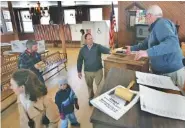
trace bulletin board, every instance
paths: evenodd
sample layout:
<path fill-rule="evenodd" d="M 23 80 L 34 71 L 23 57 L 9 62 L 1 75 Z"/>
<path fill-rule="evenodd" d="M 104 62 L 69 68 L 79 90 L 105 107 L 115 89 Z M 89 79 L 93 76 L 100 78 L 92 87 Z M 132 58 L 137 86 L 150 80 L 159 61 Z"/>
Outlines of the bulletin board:
<path fill-rule="evenodd" d="M 22 41 L 18 40 L 13 40 L 15 41 L 11 41 L 11 46 L 12 52 L 24 52 L 26 49 L 26 44 L 27 40 L 20 40 Z"/>

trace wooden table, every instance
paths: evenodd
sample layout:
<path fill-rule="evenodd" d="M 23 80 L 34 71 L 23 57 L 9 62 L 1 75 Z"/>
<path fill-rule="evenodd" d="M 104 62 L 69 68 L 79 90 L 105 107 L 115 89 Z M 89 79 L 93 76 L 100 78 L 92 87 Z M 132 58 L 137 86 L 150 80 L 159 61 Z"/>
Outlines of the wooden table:
<path fill-rule="evenodd" d="M 135 54 L 127 55 L 119 53 L 114 53 L 107 57 L 104 61 L 104 70 L 105 78 L 110 69 L 114 67 L 124 69 L 122 68 L 127 69 L 128 69 L 136 71 L 149 72 L 149 59 L 147 58 L 142 58 L 138 61 L 134 60 L 135 56 Z"/>
<path fill-rule="evenodd" d="M 118 120 L 117 121 L 107 115 L 95 108 L 93 111 L 90 121 L 93 123 L 93 128 L 185 128 L 185 121 L 176 120 L 168 118 L 157 116 L 140 110 L 140 103 L 138 102 L 137 104 L 132 107 L 129 111 Z M 135 71 L 128 70 L 124 69 L 112 68 L 108 74 L 103 87 L 101 91 L 100 92 L 101 94 L 116 86 L 120 84 L 127 87 L 131 80 L 135 79 Z M 138 86 L 136 84 L 134 87 L 134 90 L 138 90 Z"/>

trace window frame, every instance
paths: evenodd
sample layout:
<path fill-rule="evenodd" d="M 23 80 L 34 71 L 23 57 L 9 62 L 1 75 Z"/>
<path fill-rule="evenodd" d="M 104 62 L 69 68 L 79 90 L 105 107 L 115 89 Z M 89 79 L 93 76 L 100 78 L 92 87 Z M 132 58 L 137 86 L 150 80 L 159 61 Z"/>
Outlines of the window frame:
<path fill-rule="evenodd" d="M 21 12 L 26 11 L 30 12 L 28 11 L 30 10 L 20 10 L 18 15 L 19 17 L 20 27 L 21 33 L 34 33 L 33 23 L 32 22 L 32 18 L 31 21 L 23 21 L 22 14 Z M 32 24 L 33 31 L 25 31 L 23 22 L 31 22 Z"/>
<path fill-rule="evenodd" d="M 103 8 L 101 7 L 97 7 L 99 8 L 89 8 L 89 21 L 93 21 L 91 22 L 96 21 L 102 21 L 103 19 Z M 101 20 L 91 20 L 91 10 L 93 10 L 94 9 L 101 9 L 101 11 L 102 15 Z"/>
<path fill-rule="evenodd" d="M 2 30 L 1 34 L 3 35 L 4 34 L 10 34 L 14 33 L 13 26 L 11 19 L 10 11 L 6 8 L 1 8 L 1 13 L 0 11 L 1 17 Z M 5 19 L 4 16 L 3 12 L 5 11 L 8 11 L 10 16 L 9 19 Z M 12 26 L 12 31 L 8 31 L 6 23 L 9 22 L 10 22 Z"/>
<path fill-rule="evenodd" d="M 75 13 L 76 13 L 76 10 L 72 8 L 73 9 L 64 9 L 64 24 L 69 24 L 70 26 L 71 23 L 66 23 L 65 18 L 66 20 L 65 15 L 65 11 L 74 10 Z M 72 23 L 73 24 L 77 24 L 76 18 L 76 14 L 75 14 L 74 15 L 75 19 L 74 17 L 75 21 L 75 23 Z"/>

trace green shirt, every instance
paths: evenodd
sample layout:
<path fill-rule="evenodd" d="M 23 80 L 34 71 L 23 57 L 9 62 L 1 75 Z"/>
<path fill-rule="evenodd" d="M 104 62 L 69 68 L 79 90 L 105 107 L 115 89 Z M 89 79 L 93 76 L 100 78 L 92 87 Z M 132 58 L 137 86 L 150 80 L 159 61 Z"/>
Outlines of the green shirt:
<path fill-rule="evenodd" d="M 103 68 L 102 63 L 101 53 L 102 54 L 108 54 L 110 53 L 110 49 L 107 48 L 99 44 L 93 43 L 93 45 L 90 50 L 87 46 L 88 45 L 83 46 L 80 51 L 78 57 L 77 64 L 77 68 L 78 72 L 81 72 L 82 70 L 82 66 L 84 61 L 84 71 L 93 72 L 95 72 L 102 68 Z"/>

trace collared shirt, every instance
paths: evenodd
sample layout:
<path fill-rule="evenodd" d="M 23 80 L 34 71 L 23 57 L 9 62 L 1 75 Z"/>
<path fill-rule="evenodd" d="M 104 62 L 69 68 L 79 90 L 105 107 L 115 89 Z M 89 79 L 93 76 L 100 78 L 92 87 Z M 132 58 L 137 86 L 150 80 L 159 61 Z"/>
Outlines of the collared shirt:
<path fill-rule="evenodd" d="M 91 50 L 91 48 L 92 48 L 94 43 L 91 45 L 87 45 L 88 49 Z"/>
<path fill-rule="evenodd" d="M 28 111 L 28 110 L 32 103 L 33 102 L 29 100 L 29 97 L 25 96 L 27 95 L 23 93 L 19 95 L 20 101 L 26 111 Z"/>
<path fill-rule="evenodd" d="M 99 44 L 93 43 L 93 44 L 90 48 L 90 50 L 88 46 L 86 46 L 82 47 L 79 53 L 77 63 L 77 68 L 78 72 L 81 72 L 82 70 L 82 66 L 84 62 L 84 71 L 93 72 L 95 72 L 102 68 L 103 68 L 101 56 L 101 54 L 108 54 L 110 53 L 110 49 L 107 48 Z"/>

